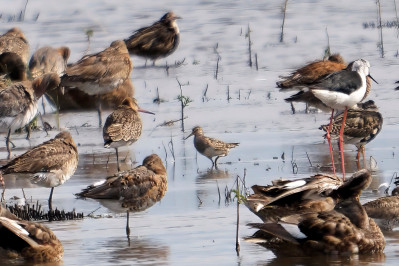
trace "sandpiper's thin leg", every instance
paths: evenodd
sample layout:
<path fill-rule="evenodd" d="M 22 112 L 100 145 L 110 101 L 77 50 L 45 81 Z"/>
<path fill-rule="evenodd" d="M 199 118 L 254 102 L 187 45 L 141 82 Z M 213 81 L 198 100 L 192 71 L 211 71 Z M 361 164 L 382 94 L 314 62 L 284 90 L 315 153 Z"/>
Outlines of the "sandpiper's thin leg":
<path fill-rule="evenodd" d="M 343 144 L 343 136 L 345 125 L 347 113 L 347 108 L 346 106 L 344 113 L 343 119 L 340 131 L 339 141 L 341 157 L 342 168 L 343 176 L 343 180 L 345 180 L 345 168 L 344 161 Z"/>
<path fill-rule="evenodd" d="M 329 145 L 331 161 L 332 163 L 333 173 L 335 176 L 335 168 L 333 154 L 331 142 L 331 138 L 330 133 L 332 126 L 333 117 L 334 113 L 334 109 L 333 109 L 331 114 L 329 127 L 328 128 L 326 136 L 326 137 Z"/>
<path fill-rule="evenodd" d="M 102 125 L 102 106 L 100 101 L 98 104 L 98 110 L 97 108 L 99 120 L 99 126 L 101 129 Z"/>
<path fill-rule="evenodd" d="M 11 151 L 10 144 L 11 140 L 10 142 L 11 129 L 9 129 L 8 134 L 6 138 L 6 143 L 8 154 L 8 159 L 12 158 L 11 157 Z"/>
<path fill-rule="evenodd" d="M 118 152 L 118 148 L 115 148 L 116 153 L 117 167 L 117 171 L 119 172 L 120 171 L 119 156 Z"/>
<path fill-rule="evenodd" d="M 26 139 L 29 140 L 30 140 L 31 133 L 31 129 L 30 124 L 29 124 L 25 126 L 27 133 Z"/>
<path fill-rule="evenodd" d="M 48 202 L 49 202 L 49 210 L 52 210 L 52 199 L 54 187 L 52 187 L 51 190 Z"/>
<path fill-rule="evenodd" d="M 127 217 L 126 230 L 126 234 L 130 245 L 130 233 L 129 218 L 129 210 L 127 210 Z"/>
<path fill-rule="evenodd" d="M 26 202 L 26 195 L 23 188 L 22 189 L 23 196 L 25 200 Z"/>
<path fill-rule="evenodd" d="M 217 168 L 217 161 L 220 157 L 221 156 L 217 156 L 215 160 L 215 168 Z"/>

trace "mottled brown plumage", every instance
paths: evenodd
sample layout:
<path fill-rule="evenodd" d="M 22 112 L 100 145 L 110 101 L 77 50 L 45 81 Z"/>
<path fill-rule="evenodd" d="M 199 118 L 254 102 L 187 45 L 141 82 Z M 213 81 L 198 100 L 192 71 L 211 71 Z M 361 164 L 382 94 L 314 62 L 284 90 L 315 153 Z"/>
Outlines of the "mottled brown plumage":
<path fill-rule="evenodd" d="M 116 89 L 108 93 L 103 94 L 99 95 L 89 95 L 76 88 L 70 88 L 64 92 L 60 90 L 54 90 L 45 94 L 50 96 L 49 100 L 55 104 L 55 99 L 58 99 L 58 103 L 60 110 L 96 110 L 99 104 L 103 109 L 114 109 L 118 107 L 122 103 L 125 98 L 130 97 L 134 97 L 134 88 L 133 84 L 130 79 L 126 79 L 123 83 L 119 85 Z"/>
<path fill-rule="evenodd" d="M 347 144 L 352 144 L 356 146 L 358 150 L 357 158 L 358 162 L 358 168 L 360 167 L 359 160 L 360 151 L 363 155 L 364 168 L 366 168 L 365 156 L 364 151 L 364 146 L 371 141 L 378 135 L 382 128 L 383 120 L 382 114 L 378 112 L 378 108 L 372 100 L 370 100 L 364 103 L 360 103 L 355 106 L 357 108 L 350 109 L 348 110 L 344 130 L 344 142 Z M 343 118 L 343 113 L 336 115 L 333 119 L 332 127 L 330 135 L 334 138 L 338 138 L 339 136 Z M 327 125 L 322 125 L 319 129 L 327 131 L 328 127 L 328 123 Z"/>
<path fill-rule="evenodd" d="M 281 80 L 276 83 L 277 87 L 280 88 L 280 91 L 286 91 L 300 87 L 309 86 L 317 82 L 321 79 L 325 77 L 330 74 L 346 68 L 346 63 L 342 57 L 338 54 L 333 54 L 326 60 L 318 60 L 310 63 L 294 71 L 288 76 L 280 76 Z M 310 91 L 300 91 L 299 93 L 285 99 L 288 102 L 302 102 L 326 112 L 332 110 L 319 99 Z"/>
<path fill-rule="evenodd" d="M 51 73 L 52 72 L 58 74 L 60 77 L 64 72 L 67 65 L 67 61 L 70 55 L 70 49 L 67 47 L 53 48 L 49 46 L 44 46 L 37 50 L 32 56 L 29 62 L 29 70 L 32 76 L 33 77 L 37 77 L 47 73 Z"/>
<path fill-rule="evenodd" d="M 128 97 L 122 103 L 118 108 L 107 117 L 103 130 L 104 146 L 106 148 L 116 148 L 116 153 L 117 159 L 118 171 L 120 171 L 118 155 L 118 148 L 122 146 L 126 146 L 130 145 L 138 140 L 141 135 L 142 129 L 142 122 L 140 116 L 138 112 L 152 113 L 145 110 L 139 108 L 136 99 Z"/>
<path fill-rule="evenodd" d="M 105 199 L 118 200 L 116 211 L 127 211 L 127 225 L 126 227 L 128 238 L 130 233 L 129 224 L 129 211 L 137 212 L 142 211 L 152 206 L 157 202 L 161 200 L 165 194 L 167 189 L 167 173 L 162 161 L 158 155 L 152 154 L 144 159 L 142 165 L 131 170 L 119 172 L 103 181 L 89 186 L 80 193 L 75 195 L 79 197 L 85 197 L 97 199 Z"/>
<path fill-rule="evenodd" d="M 124 42 L 119 40 L 112 42 L 110 47 L 99 53 L 85 56 L 76 63 L 68 66 L 61 80 L 61 85 L 70 88 L 75 88 L 86 94 L 94 96 L 110 93 L 115 90 L 129 78 L 133 67 L 128 51 Z M 102 126 L 101 111 L 101 102 L 97 101 L 97 105 L 99 114 L 99 125 Z"/>
<path fill-rule="evenodd" d="M 397 177 L 395 183 L 396 187 L 392 191 L 392 196 L 381 197 L 363 204 L 364 209 L 365 208 L 368 215 L 375 220 L 382 230 L 389 231 L 394 230 L 392 229 L 399 226 L 399 182 Z"/>
<path fill-rule="evenodd" d="M 359 202 L 359 196 L 362 190 L 368 187 L 371 182 L 371 175 L 367 170 L 362 170 L 352 179 L 350 179 L 342 185 L 344 193 L 340 193 L 334 196 L 338 201 L 333 210 L 327 211 L 313 211 L 304 212 L 283 217 L 277 222 L 257 224 L 250 224 L 250 226 L 260 229 L 264 233 L 257 233 L 253 236 L 261 240 L 260 244 L 272 250 L 277 255 L 291 256 L 308 255 L 317 253 L 330 254 L 375 254 L 383 252 L 385 245 L 385 240 L 381 231 L 374 221 L 375 220 L 369 218 L 365 210 Z"/>
<path fill-rule="evenodd" d="M 26 71 L 26 67 L 22 59 L 18 54 L 11 52 L 5 52 L 1 54 L 0 55 L 0 75 L 6 75 L 6 79 L 7 78 L 11 81 L 22 81 L 27 79 Z M 0 88 L 2 87 L 1 85 Z"/>
<path fill-rule="evenodd" d="M 176 16 L 172 11 L 167 13 L 158 21 L 151 26 L 142 28 L 138 30 L 131 36 L 125 40 L 125 42 L 130 54 L 132 54 L 140 56 L 154 60 L 154 64 L 156 59 L 167 56 L 173 53 L 177 48 L 179 44 L 180 37 L 179 29 L 175 20 L 180 17 Z"/>
<path fill-rule="evenodd" d="M 129 78 L 133 67 L 126 46 L 123 41 L 113 41 L 110 47 L 99 53 L 85 56 L 77 62 L 67 67 L 64 77 L 62 75 L 61 85 L 67 87 L 75 87 L 90 95 L 95 95 L 104 94 L 112 91 Z"/>
<path fill-rule="evenodd" d="M 217 167 L 217 161 L 219 157 L 223 157 L 228 154 L 230 149 L 235 147 L 239 145 L 239 143 L 226 143 L 222 141 L 217 139 L 204 136 L 202 128 L 197 126 L 192 129 L 191 134 L 184 139 L 187 139 L 194 134 L 194 145 L 197 151 L 212 161 L 212 166 Z M 214 162 L 212 157 L 214 157 L 217 156 Z"/>
<path fill-rule="evenodd" d="M 62 260 L 64 252 L 62 244 L 48 227 L 39 223 L 19 219 L 8 211 L 4 206 L 0 205 L 0 235 L 2 236 L 0 239 L 0 247 L 11 252 L 15 252 L 27 260 L 37 263 L 42 262 L 58 262 Z"/>
<path fill-rule="evenodd" d="M 282 90 L 286 90 L 298 86 L 307 86 L 312 84 L 321 78 L 327 75 L 340 70 L 346 68 L 346 64 L 343 58 L 338 54 L 333 54 L 326 60 L 318 60 L 310 63 L 294 71 L 288 76 L 283 76 L 279 77 L 283 80 L 276 82 L 277 86 Z"/>
<path fill-rule="evenodd" d="M 368 186 L 369 178 L 368 179 L 369 172 L 366 170 L 362 170 L 353 174 L 352 177 L 344 182 L 339 178 L 334 175 L 319 174 L 308 178 L 289 180 L 276 180 L 272 181 L 272 185 L 264 186 L 255 185 L 251 187 L 254 193 L 248 196 L 245 203 L 250 210 L 265 222 L 276 222 L 284 216 L 300 213 L 327 211 L 332 210 L 339 201 L 352 197 L 358 197 L 363 189 Z"/>
<path fill-rule="evenodd" d="M 52 209 L 52 195 L 54 187 L 61 185 L 69 179 L 74 173 L 77 168 L 78 162 L 78 151 L 75 143 L 70 133 L 66 131 L 58 133 L 54 138 L 34 147 L 23 154 L 15 158 L 4 166 L 0 167 L 1 175 L 16 174 L 25 174 L 26 178 L 30 178 L 31 182 L 40 186 L 51 188 L 49 203 L 49 208 Z"/>
<path fill-rule="evenodd" d="M 29 50 L 29 45 L 28 41 L 22 32 L 19 28 L 16 27 L 11 29 L 4 34 L 0 36 L 0 54 L 4 53 L 5 52 L 12 52 L 20 56 L 25 66 L 26 65 L 27 65 L 29 58 L 30 53 Z"/>
<path fill-rule="evenodd" d="M 5 132 L 9 132 L 6 141 L 9 157 L 11 156 L 10 141 L 10 135 L 16 130 L 28 124 L 36 115 L 38 111 L 37 100 L 43 95 L 45 91 L 56 88 L 60 82 L 58 75 L 51 73 L 37 78 L 32 81 L 27 80 L 25 81 L 12 83 L 8 86 L 0 90 L 0 131 Z"/>
<path fill-rule="evenodd" d="M 335 199 L 327 196 L 333 191 L 343 184 L 341 179 L 332 175 L 319 174 L 308 178 L 292 180 L 274 180 L 272 185 L 264 186 L 254 185 L 251 189 L 255 192 L 247 197 L 245 204 L 250 210 L 265 222 L 276 222 L 282 217 L 300 212 L 313 211 L 325 211 L 332 210 L 336 204 Z"/>

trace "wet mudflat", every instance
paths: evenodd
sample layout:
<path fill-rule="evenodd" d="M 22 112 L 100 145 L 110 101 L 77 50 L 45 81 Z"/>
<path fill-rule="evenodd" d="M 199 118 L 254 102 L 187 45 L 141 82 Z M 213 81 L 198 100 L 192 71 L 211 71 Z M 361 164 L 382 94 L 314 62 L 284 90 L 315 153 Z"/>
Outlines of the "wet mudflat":
<path fill-rule="evenodd" d="M 236 202 L 226 203 L 224 194 L 225 188 L 231 189 L 237 176 L 243 177 L 246 168 L 246 185 L 265 184 L 276 178 L 294 178 L 331 170 L 328 148 L 318 127 L 327 122 L 328 113 L 304 113 L 304 105 L 296 104 L 297 114 L 292 115 L 290 107 L 283 99 L 288 96 L 274 88 L 279 75 L 287 73 L 306 62 L 321 58 L 327 45 L 326 27 L 332 52 L 339 52 L 348 62 L 362 57 L 371 62 L 371 74 L 380 84 L 373 84 L 369 98 L 376 102 L 384 118 L 383 129 L 374 141 L 366 146 L 366 156 L 373 161 L 373 182 L 361 198 L 362 203 L 379 196 L 371 191 L 383 182 L 389 182 L 398 165 L 398 145 L 397 130 L 399 119 L 397 104 L 398 93 L 393 90 L 398 73 L 397 43 L 397 29 L 383 28 L 385 57 L 381 59 L 379 47 L 379 31 L 375 28 L 364 28 L 362 23 L 377 22 L 377 9 L 374 1 L 329 1 L 321 3 L 313 1 L 296 1 L 288 3 L 284 42 L 279 43 L 283 1 L 272 1 L 264 3 L 257 1 L 199 1 L 193 4 L 186 1 L 151 1 L 136 3 L 132 1 L 85 1 L 59 2 L 43 0 L 28 3 L 24 21 L 19 22 L 12 19 L 12 15 L 18 16 L 26 1 L 16 1 L 3 6 L 0 28 L 1 33 L 14 26 L 20 27 L 30 42 L 31 52 L 44 45 L 69 46 L 71 50 L 70 63 L 80 59 L 88 47 L 86 30 L 91 29 L 90 52 L 97 52 L 107 47 L 113 40 L 126 38 L 134 30 L 158 20 L 166 11 L 172 10 L 184 18 L 178 21 L 181 33 L 181 42 L 177 51 L 166 59 L 159 60 L 154 67 L 144 67 L 145 60 L 133 56 L 132 80 L 136 90 L 135 95 L 141 107 L 157 114 L 153 116 L 143 114 L 143 133 L 140 139 L 130 147 L 120 149 L 123 170 L 135 167 L 149 154 L 156 153 L 163 159 L 168 171 L 168 190 L 161 202 L 144 212 L 131 214 L 131 242 L 129 247 L 125 234 L 126 213 L 113 213 L 107 202 L 78 199 L 73 195 L 88 185 L 116 172 L 115 150 L 103 148 L 102 130 L 97 127 L 98 121 L 96 111 L 60 113 L 60 128 L 69 130 L 78 146 L 79 154 L 79 166 L 74 176 L 63 185 L 54 189 L 53 205 L 60 209 L 77 211 L 93 215 L 82 220 L 46 223 L 62 241 L 65 250 L 64 265 L 103 265 L 159 264 L 163 265 L 212 264 L 222 265 L 283 264 L 297 264 L 310 265 L 317 263 L 346 264 L 368 263 L 393 265 L 398 259 L 399 236 L 397 230 L 386 235 L 385 257 L 368 256 L 304 258 L 276 258 L 273 253 L 254 244 L 241 241 L 241 251 L 238 257 L 235 251 Z M 228 142 L 240 142 L 240 146 L 232 150 L 228 156 L 219 160 L 219 170 L 212 170 L 208 159 L 196 153 L 191 139 L 183 140 L 195 125 L 200 125 L 207 136 L 215 137 Z M 43 131 L 33 132 L 30 142 L 22 134 L 13 136 L 16 155 L 55 136 L 58 130 L 51 130 L 48 135 Z M 182 84 L 183 95 L 193 100 L 185 109 L 185 133 L 179 121 L 170 126 L 160 126 L 167 121 L 181 118 L 180 102 L 176 99 L 180 92 L 178 81 Z M 246 223 L 260 221 L 244 206 L 240 206 L 240 238 L 250 235 L 255 231 L 246 227 Z M 20 179 L 6 180 L 8 188 L 5 198 L 22 197 L 21 186 L 32 186 Z M 29 199 L 37 200 L 46 208 L 49 188 L 28 188 L 24 190 Z M 356 172 L 356 147 L 348 145 L 345 149 L 347 173 Z M 248 24 L 251 29 L 252 55 L 257 55 L 259 69 L 248 67 Z M 395 20 L 393 3 L 382 5 L 383 21 Z M 56 115 L 47 112 L 42 119 L 56 127 Z M 0 147 L 0 160 L 7 157 L 5 144 Z M 159 105 L 152 101 L 159 96 L 163 100 Z M 173 67 L 175 62 L 184 60 L 180 67 Z M 103 112 L 103 120 L 112 111 Z M 222 194 L 219 202 L 218 186 Z M 23 262 L 6 262 L 16 265 Z M 166 63 L 172 67 L 165 69 Z"/>

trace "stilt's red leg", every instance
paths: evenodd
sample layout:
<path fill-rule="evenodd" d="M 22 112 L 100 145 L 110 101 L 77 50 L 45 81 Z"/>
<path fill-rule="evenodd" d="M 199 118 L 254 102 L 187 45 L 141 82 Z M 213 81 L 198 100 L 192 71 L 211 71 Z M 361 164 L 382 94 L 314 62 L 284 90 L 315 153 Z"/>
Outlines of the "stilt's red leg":
<path fill-rule="evenodd" d="M 357 169 L 360 170 L 360 149 L 358 149 L 356 158 L 357 164 Z"/>
<path fill-rule="evenodd" d="M 345 180 L 345 169 L 344 162 L 343 145 L 343 136 L 345 125 L 347 113 L 347 108 L 346 106 L 344 113 L 344 115 L 340 131 L 339 141 L 341 157 L 342 168 L 343 176 L 343 180 Z"/>
<path fill-rule="evenodd" d="M 332 122 L 334 113 L 334 109 L 332 109 L 331 117 L 330 118 L 330 122 L 327 132 L 326 137 L 328 141 L 330 152 L 331 161 L 332 163 L 333 173 L 335 176 L 335 167 L 334 163 L 333 154 L 331 143 L 331 138 L 330 133 L 332 126 Z"/>

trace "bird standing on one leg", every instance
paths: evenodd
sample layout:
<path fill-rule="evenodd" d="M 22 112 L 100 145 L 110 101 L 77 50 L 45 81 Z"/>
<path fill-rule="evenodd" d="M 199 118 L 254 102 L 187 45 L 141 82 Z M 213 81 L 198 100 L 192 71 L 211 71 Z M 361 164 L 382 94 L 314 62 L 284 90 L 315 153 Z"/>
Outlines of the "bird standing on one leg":
<path fill-rule="evenodd" d="M 89 186 L 80 193 L 75 195 L 79 197 L 86 197 L 96 199 L 107 199 L 119 201 L 117 203 L 112 205 L 115 211 L 120 212 L 127 211 L 127 217 L 126 232 L 128 240 L 130 241 L 129 214 L 130 211 L 137 212 L 146 210 L 162 199 L 167 190 L 167 173 L 162 161 L 158 155 L 152 154 L 144 159 L 142 165 L 131 170 L 119 172 L 114 175 L 109 177 L 105 180 L 101 181 Z"/>
<path fill-rule="evenodd" d="M 72 138 L 71 133 L 64 131 L 55 136 L 54 138 L 34 147 L 23 154 L 19 156 L 0 168 L 0 179 L 3 175 L 14 174 L 23 174 L 30 178 L 31 182 L 40 186 L 51 188 L 49 199 L 49 209 L 52 210 L 52 198 L 54 187 L 61 185 L 64 183 L 73 175 L 77 168 L 78 162 L 78 151 L 75 143 Z"/>
<path fill-rule="evenodd" d="M 138 106 L 136 99 L 128 97 L 122 103 L 118 108 L 107 117 L 103 130 L 104 145 L 105 149 L 110 147 L 115 148 L 116 152 L 117 162 L 117 168 L 119 172 L 120 170 L 118 148 L 122 146 L 126 146 L 130 145 L 138 140 L 141 135 L 142 129 L 142 122 L 140 116 L 138 112 L 142 112 L 151 114 L 155 114 L 154 113 L 141 109 Z"/>
<path fill-rule="evenodd" d="M 217 161 L 219 157 L 223 157 L 228 154 L 230 149 L 235 147 L 239 145 L 239 143 L 226 143 L 222 141 L 217 139 L 204 136 L 202 128 L 197 126 L 192 129 L 191 134 L 184 139 L 187 139 L 193 135 L 194 135 L 194 145 L 197 151 L 212 161 L 212 167 L 217 167 Z M 214 157 L 217 156 L 214 162 L 212 157 Z"/>

